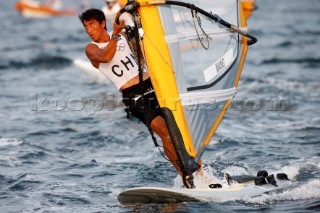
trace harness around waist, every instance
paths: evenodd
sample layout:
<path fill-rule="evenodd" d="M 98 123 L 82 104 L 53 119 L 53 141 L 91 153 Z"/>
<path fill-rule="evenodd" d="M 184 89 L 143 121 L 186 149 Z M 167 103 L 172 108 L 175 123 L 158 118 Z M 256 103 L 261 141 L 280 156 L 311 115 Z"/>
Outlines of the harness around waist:
<path fill-rule="evenodd" d="M 139 95 L 134 98 L 131 99 L 134 100 L 136 102 L 142 97 L 143 97 L 149 94 L 154 93 L 154 89 L 153 88 L 149 88 L 146 90 L 149 90 L 141 95 Z"/>
<path fill-rule="evenodd" d="M 146 95 L 153 93 L 154 91 L 150 78 L 147 79 L 141 83 L 139 83 L 128 88 L 123 90 L 122 92 L 123 94 L 123 98 L 127 98 L 137 100 Z"/>

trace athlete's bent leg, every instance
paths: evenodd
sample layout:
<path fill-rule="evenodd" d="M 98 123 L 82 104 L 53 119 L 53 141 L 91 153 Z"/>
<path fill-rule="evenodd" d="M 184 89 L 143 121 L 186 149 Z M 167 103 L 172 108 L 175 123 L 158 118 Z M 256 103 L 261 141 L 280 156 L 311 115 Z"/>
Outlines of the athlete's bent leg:
<path fill-rule="evenodd" d="M 167 126 L 164 119 L 160 116 L 158 116 L 152 120 L 151 124 L 151 128 L 161 139 L 164 147 L 164 151 L 166 155 L 170 161 L 182 177 L 182 171 L 181 173 L 180 168 L 177 163 L 178 157 L 171 139 Z"/>

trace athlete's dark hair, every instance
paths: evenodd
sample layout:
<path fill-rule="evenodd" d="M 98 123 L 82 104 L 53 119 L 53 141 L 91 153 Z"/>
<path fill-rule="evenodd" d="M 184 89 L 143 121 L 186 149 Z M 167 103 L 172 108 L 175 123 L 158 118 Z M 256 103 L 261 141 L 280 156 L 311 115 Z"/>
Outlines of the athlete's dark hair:
<path fill-rule="evenodd" d="M 104 13 L 99 9 L 92 8 L 87 10 L 86 10 L 82 13 L 79 15 L 79 19 L 81 20 L 82 24 L 84 24 L 84 21 L 89 21 L 87 20 L 93 19 L 97 20 L 100 24 L 104 21 L 106 22 L 106 19 Z M 105 28 L 107 31 L 106 25 Z"/>

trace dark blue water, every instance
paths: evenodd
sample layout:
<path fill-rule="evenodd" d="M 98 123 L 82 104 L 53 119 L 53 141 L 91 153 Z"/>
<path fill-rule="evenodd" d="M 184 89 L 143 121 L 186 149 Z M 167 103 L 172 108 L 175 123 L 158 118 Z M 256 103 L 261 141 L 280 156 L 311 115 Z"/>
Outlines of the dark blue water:
<path fill-rule="evenodd" d="M 294 183 L 288 189 L 254 198 L 216 202 L 186 203 L 173 206 L 155 205 L 132 208 L 124 208 L 117 201 L 117 195 L 124 189 L 137 186 L 173 186 L 176 173 L 170 164 L 163 159 L 158 150 L 154 148 L 149 134 L 140 122 L 127 120 L 126 115 L 119 104 L 119 97 L 114 86 L 100 83 L 74 65 L 73 60 L 84 58 L 84 45 L 90 41 L 76 17 L 59 17 L 44 19 L 27 19 L 19 16 L 14 9 L 14 1 L 5 0 L 1 2 L 0 15 L 0 40 L 0 182 L 0 212 L 206 212 L 315 212 L 320 210 L 320 59 L 320 5 L 318 0 L 258 0 L 257 4 L 258 8 L 248 22 L 251 33 L 257 36 L 260 42 L 250 47 L 236 97 L 203 157 L 204 162 L 217 178 L 222 178 L 225 171 L 242 174 L 254 174 L 261 169 L 286 172 Z M 92 1 L 93 6 L 102 7 L 103 1 Z M 66 4 L 76 4 L 75 1 L 67 0 Z"/>

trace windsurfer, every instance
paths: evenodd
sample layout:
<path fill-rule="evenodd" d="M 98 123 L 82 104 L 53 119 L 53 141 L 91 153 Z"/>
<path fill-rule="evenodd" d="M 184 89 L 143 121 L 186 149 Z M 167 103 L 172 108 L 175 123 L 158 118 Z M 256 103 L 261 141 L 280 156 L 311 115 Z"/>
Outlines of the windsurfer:
<path fill-rule="evenodd" d="M 104 0 L 105 4 L 101 9 L 104 13 L 107 21 L 108 21 L 112 23 L 114 20 L 117 13 L 121 8 L 120 3 L 116 0 Z"/>
<path fill-rule="evenodd" d="M 121 8 L 122 5 L 119 2 L 119 0 L 104 0 L 104 1 L 106 4 L 101 9 L 103 12 L 106 18 L 107 19 L 105 20 L 111 24 L 114 22 L 116 15 Z M 131 15 L 129 13 L 125 13 L 121 15 L 120 20 L 124 20 L 125 24 L 128 25 L 132 26 L 135 24 L 133 24 Z"/>
<path fill-rule="evenodd" d="M 126 106 L 126 109 L 135 117 L 139 118 L 144 124 L 161 138 L 166 155 L 181 176 L 183 175 L 178 164 L 178 157 L 173 144 L 171 140 L 169 132 L 164 119 L 161 115 L 161 111 L 158 104 L 149 76 L 147 72 L 142 72 L 140 77 L 137 62 L 134 60 L 132 52 L 129 47 L 127 39 L 125 35 L 121 33 L 125 26 L 124 21 L 120 21 L 120 24 L 114 23 L 114 28 L 113 32 L 109 34 L 106 30 L 106 22 L 105 17 L 102 11 L 98 9 L 88 9 L 82 13 L 79 17 L 88 35 L 89 35 L 93 42 L 88 44 L 85 49 L 86 54 L 93 66 L 97 68 L 113 82 L 118 89 L 122 92 L 123 98 L 123 102 Z M 141 84 L 139 77 L 143 80 Z"/>
<path fill-rule="evenodd" d="M 62 4 L 60 0 L 48 0 L 47 3 L 50 7 L 56 10 L 58 10 L 62 9 Z"/>

